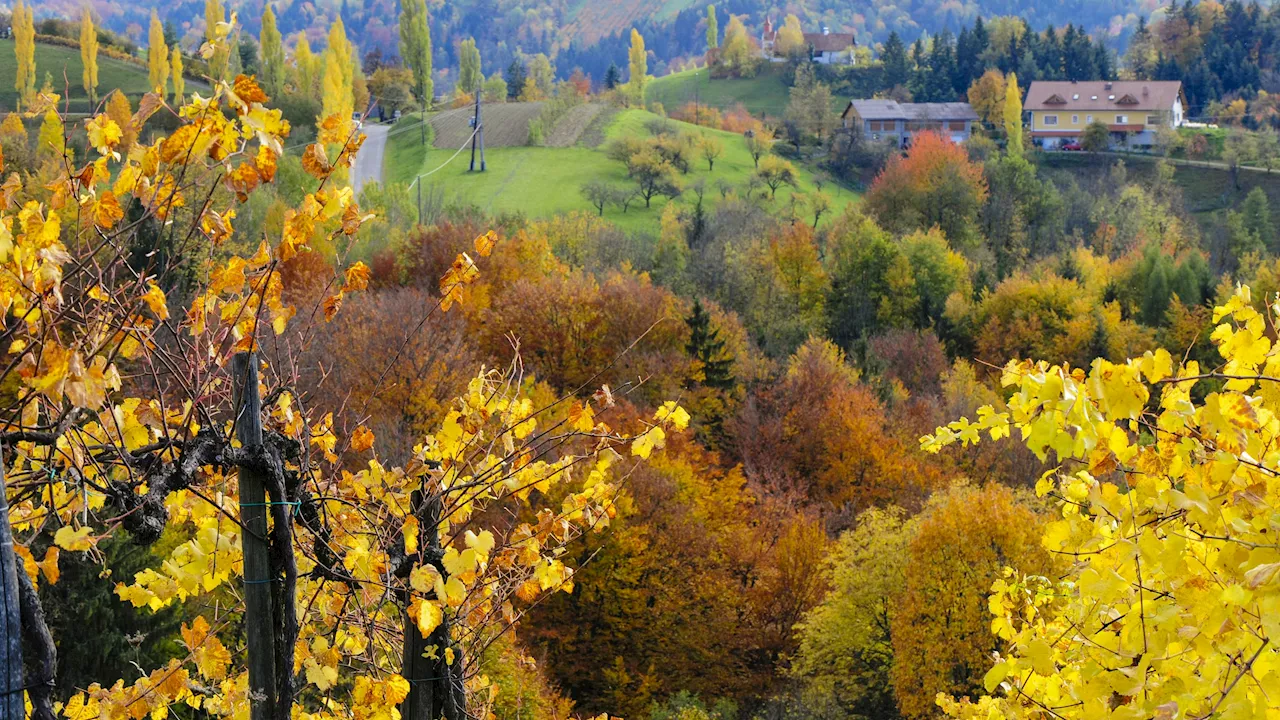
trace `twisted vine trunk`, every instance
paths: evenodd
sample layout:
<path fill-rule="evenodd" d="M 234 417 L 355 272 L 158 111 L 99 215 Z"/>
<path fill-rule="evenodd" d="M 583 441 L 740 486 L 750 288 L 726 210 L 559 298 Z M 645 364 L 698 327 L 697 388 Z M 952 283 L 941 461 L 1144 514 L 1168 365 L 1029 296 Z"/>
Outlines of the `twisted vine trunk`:
<path fill-rule="evenodd" d="M 404 619 L 404 653 L 402 675 L 410 683 L 410 693 L 400 707 L 402 720 L 465 720 L 466 703 L 461 669 L 464 664 L 460 648 L 453 647 L 453 663 L 446 662 L 445 649 L 451 647 L 450 624 L 447 614 L 438 627 L 426 638 L 421 634 L 416 624 L 406 613 Z M 423 501 L 421 492 L 415 492 L 411 500 L 419 521 L 418 561 L 431 564 L 443 575 L 445 571 L 442 561 L 443 553 L 438 532 L 438 525 L 441 515 L 441 501 L 435 495 Z"/>

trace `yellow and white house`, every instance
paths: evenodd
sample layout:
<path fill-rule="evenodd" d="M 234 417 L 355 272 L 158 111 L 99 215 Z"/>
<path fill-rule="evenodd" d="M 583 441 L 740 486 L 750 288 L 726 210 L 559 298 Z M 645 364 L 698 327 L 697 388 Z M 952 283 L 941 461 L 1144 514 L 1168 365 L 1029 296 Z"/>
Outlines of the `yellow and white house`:
<path fill-rule="evenodd" d="M 1186 104 L 1180 81 L 1035 81 L 1029 88 L 1023 109 L 1030 117 L 1030 132 L 1035 145 L 1051 150 L 1067 143 L 1077 142 L 1086 127 L 1095 122 L 1102 122 L 1111 130 L 1112 146 L 1149 147 L 1155 144 L 1157 131 L 1162 127 L 1176 128 L 1184 122 Z"/>

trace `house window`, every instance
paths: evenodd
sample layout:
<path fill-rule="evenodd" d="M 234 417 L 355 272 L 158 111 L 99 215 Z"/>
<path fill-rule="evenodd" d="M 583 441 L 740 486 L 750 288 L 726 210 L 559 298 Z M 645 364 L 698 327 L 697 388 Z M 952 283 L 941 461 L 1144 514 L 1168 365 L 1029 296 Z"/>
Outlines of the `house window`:
<path fill-rule="evenodd" d="M 949 121 L 948 126 L 949 130 L 954 131 L 962 132 L 966 129 L 965 127 L 966 123 L 963 121 Z"/>
<path fill-rule="evenodd" d="M 1092 124 L 1093 120 L 1093 116 L 1091 115 L 1086 115 L 1086 124 Z"/>
<path fill-rule="evenodd" d="M 1161 119 L 1160 115 L 1148 115 L 1146 121 L 1146 125 L 1157 125 L 1161 124 Z"/>
<path fill-rule="evenodd" d="M 1048 126 L 1054 126 L 1058 125 L 1058 116 L 1054 115 L 1047 115 L 1043 117 L 1043 125 Z"/>
<path fill-rule="evenodd" d="M 1072 115 L 1071 117 L 1071 121 L 1072 125 L 1078 125 L 1079 123 L 1079 116 L 1077 115 Z"/>
<path fill-rule="evenodd" d="M 1116 115 L 1115 118 L 1116 124 L 1128 124 L 1128 115 Z"/>

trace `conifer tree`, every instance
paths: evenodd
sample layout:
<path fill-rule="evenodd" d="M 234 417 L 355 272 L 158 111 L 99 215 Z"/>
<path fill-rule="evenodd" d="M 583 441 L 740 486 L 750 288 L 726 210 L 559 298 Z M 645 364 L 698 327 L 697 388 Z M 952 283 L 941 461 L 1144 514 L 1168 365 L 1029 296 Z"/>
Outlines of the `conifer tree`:
<path fill-rule="evenodd" d="M 90 100 L 91 105 L 96 105 L 96 90 L 98 83 L 98 65 L 97 61 L 98 49 L 97 31 L 94 26 L 91 9 L 87 4 L 82 13 L 80 33 L 80 47 L 83 70 L 82 75 L 83 87 Z"/>
<path fill-rule="evenodd" d="M 686 346 L 686 352 L 696 363 L 693 380 L 703 386 L 715 389 L 726 390 L 732 388 L 736 381 L 732 374 L 733 358 L 726 352 L 726 342 L 719 337 L 719 329 L 712 326 L 710 317 L 698 298 L 694 304 L 691 315 L 685 319 L 690 331 L 690 338 Z"/>
<path fill-rule="evenodd" d="M 606 73 L 604 80 L 605 87 L 610 90 L 616 89 L 621 81 L 621 74 L 620 69 L 615 63 L 611 63 Z"/>
<path fill-rule="evenodd" d="M 284 78 L 285 58 L 282 38 L 277 25 L 277 20 L 269 2 L 264 7 L 262 19 L 262 28 L 260 37 L 261 51 L 261 65 L 262 69 L 261 78 L 263 88 L 271 96 L 278 95 L 283 88 Z"/>
<path fill-rule="evenodd" d="M 148 57 L 149 83 L 152 90 L 159 93 L 163 96 L 166 92 L 167 81 L 170 72 L 169 57 L 169 51 L 164 40 L 163 27 L 158 17 L 156 10 L 152 8 L 148 38 Z"/>

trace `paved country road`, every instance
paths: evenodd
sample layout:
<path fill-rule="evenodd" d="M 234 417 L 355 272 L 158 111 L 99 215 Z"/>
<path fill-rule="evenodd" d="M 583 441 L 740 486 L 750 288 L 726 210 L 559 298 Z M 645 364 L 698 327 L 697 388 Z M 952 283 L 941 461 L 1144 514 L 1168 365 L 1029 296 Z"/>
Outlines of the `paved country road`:
<path fill-rule="evenodd" d="M 381 182 L 386 142 L 389 126 L 369 122 L 365 124 L 361 131 L 367 136 L 357 155 L 351 174 L 351 185 L 354 192 L 359 193 L 365 183 L 372 182 Z"/>

